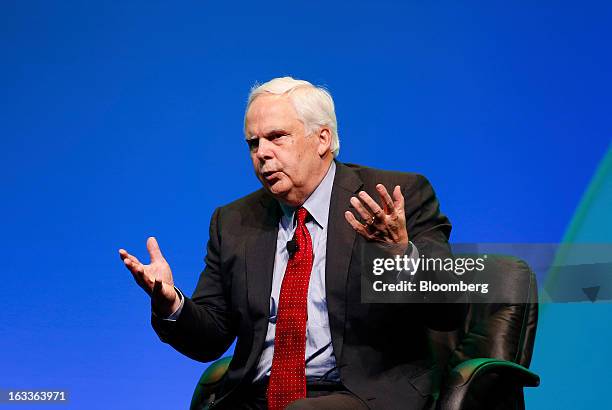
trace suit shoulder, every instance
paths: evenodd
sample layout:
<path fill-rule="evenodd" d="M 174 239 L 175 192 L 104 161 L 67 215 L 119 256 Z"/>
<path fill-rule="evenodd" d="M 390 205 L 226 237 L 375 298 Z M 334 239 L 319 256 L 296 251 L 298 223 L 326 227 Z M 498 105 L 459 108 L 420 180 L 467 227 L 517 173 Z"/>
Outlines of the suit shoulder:
<path fill-rule="evenodd" d="M 262 188 L 252 192 L 229 203 L 222 206 L 222 208 L 232 208 L 248 206 L 252 205 L 268 198 L 269 194 Z"/>
<path fill-rule="evenodd" d="M 215 219 L 220 227 L 235 229 L 237 235 L 242 230 L 263 224 L 271 217 L 279 213 L 280 209 L 277 201 L 262 188 L 258 190 L 238 199 L 217 208 L 212 218 Z"/>
<path fill-rule="evenodd" d="M 252 209 L 256 205 L 262 202 L 269 201 L 271 198 L 269 194 L 262 188 L 244 196 L 224 205 L 219 206 L 218 209 L 223 212 L 224 211 L 234 211 L 246 209 Z"/>
<path fill-rule="evenodd" d="M 370 182 L 379 183 L 390 183 L 404 185 L 429 185 L 428 179 L 423 175 L 419 173 L 389 170 L 386 170 L 349 163 L 343 164 L 358 174 L 363 181 L 367 184 Z"/>

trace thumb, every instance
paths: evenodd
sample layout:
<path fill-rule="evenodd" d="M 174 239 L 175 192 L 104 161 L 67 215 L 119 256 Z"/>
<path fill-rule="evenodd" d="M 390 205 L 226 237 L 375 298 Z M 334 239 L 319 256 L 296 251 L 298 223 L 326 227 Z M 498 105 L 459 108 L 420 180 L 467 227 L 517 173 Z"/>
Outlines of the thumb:
<path fill-rule="evenodd" d="M 162 260 L 164 259 L 160 249 L 157 241 L 155 237 L 149 237 L 147 240 L 146 246 L 150 256 L 151 262 L 151 263 Z"/>

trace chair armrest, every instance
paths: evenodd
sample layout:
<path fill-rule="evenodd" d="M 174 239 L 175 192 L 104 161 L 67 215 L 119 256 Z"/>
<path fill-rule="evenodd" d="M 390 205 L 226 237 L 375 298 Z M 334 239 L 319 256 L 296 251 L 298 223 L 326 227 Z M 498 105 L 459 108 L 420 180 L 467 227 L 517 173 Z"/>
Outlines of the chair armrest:
<path fill-rule="evenodd" d="M 210 401 L 214 400 L 214 395 L 220 387 L 223 377 L 227 372 L 232 356 L 228 356 L 220 359 L 209 365 L 207 369 L 204 371 L 197 384 L 192 397 L 190 408 L 192 410 L 199 410 L 205 408 Z"/>
<path fill-rule="evenodd" d="M 448 410 L 456 410 L 470 408 L 490 408 L 492 402 L 497 401 L 509 402 L 515 400 L 519 403 L 523 402 L 522 387 L 537 387 L 540 382 L 539 376 L 521 365 L 508 361 L 490 358 L 478 358 L 466 361 L 456 366 L 450 373 L 440 393 L 438 408 Z"/>
<path fill-rule="evenodd" d="M 477 378 L 490 373 L 502 373 L 510 375 L 518 383 L 522 386 L 533 387 L 537 387 L 540 382 L 539 376 L 526 368 L 513 362 L 498 359 L 488 358 L 477 358 L 468 360 L 458 365 L 452 370 L 448 381 L 448 385 L 454 387 L 459 387 L 469 383 L 472 379 Z"/>

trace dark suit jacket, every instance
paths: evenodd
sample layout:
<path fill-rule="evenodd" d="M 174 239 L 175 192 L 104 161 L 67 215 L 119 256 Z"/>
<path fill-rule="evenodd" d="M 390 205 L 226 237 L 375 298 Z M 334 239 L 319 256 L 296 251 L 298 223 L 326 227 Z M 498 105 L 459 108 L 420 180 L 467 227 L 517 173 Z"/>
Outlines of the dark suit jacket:
<path fill-rule="evenodd" d="M 391 172 L 338 162 L 331 196 L 326 257 L 326 295 L 333 349 L 343 384 L 373 408 L 422 408 L 432 406 L 432 398 L 439 375 L 429 348 L 426 332 L 427 327 L 445 329 L 455 327 L 463 318 L 463 313 L 456 305 L 406 304 L 361 304 L 361 246 L 366 241 L 355 232 L 345 220 L 344 213 L 350 207 L 349 198 L 360 190 L 365 190 L 374 198 L 379 198 L 374 187 L 381 182 L 388 190 L 399 184 L 406 201 L 405 211 L 409 236 L 422 255 L 444 257 L 450 255 L 447 241 L 451 230 L 450 222 L 439 210 L 439 205 L 431 186 L 425 177 L 416 174 Z M 280 208 L 276 200 L 262 189 L 217 210 L 212 215 L 205 267 L 192 298 L 185 298 L 183 310 L 176 322 L 164 321 L 152 316 L 152 324 L 160 339 L 189 357 L 204 363 L 219 358 L 237 337 L 237 343 L 221 394 L 216 397 L 238 394 L 242 386 L 252 382 L 266 335 Z"/>

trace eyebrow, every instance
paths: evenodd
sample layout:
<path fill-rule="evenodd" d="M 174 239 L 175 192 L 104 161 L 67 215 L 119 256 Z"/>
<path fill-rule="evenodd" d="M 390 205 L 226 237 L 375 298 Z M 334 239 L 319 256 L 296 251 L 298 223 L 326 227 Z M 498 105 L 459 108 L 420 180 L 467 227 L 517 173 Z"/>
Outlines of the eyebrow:
<path fill-rule="evenodd" d="M 285 130 L 283 129 L 274 129 L 269 131 L 263 135 L 264 138 L 276 135 L 283 134 L 287 134 L 289 133 Z M 259 138 L 259 137 L 255 135 L 251 135 L 251 136 L 246 139 L 248 140 L 255 139 Z"/>

